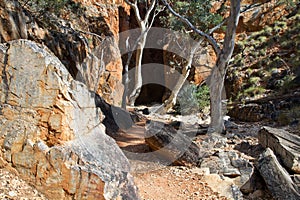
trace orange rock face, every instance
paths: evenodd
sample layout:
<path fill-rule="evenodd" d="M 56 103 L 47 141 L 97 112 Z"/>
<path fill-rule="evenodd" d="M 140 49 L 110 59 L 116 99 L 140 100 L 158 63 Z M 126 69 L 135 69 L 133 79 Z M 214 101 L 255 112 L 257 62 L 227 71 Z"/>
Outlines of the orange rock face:
<path fill-rule="evenodd" d="M 39 43 L 44 43 L 63 63 L 74 78 L 83 82 L 88 86 L 90 90 L 96 91 L 110 103 L 119 105 L 121 101 L 120 97 L 115 93 L 122 93 L 122 62 L 118 47 L 119 19 L 119 7 L 123 7 L 128 10 L 126 4 L 121 1 L 76 1 L 82 10 L 85 9 L 84 14 L 80 13 L 79 11 L 67 9 L 62 10 L 59 19 L 52 24 L 49 20 L 45 23 L 47 26 L 42 25 L 42 23 L 37 23 L 29 8 L 29 12 L 23 12 L 19 4 L 15 4 L 8 0 L 0 2 L 0 42 L 5 42 L 17 39 L 28 39 L 33 40 Z M 101 90 L 107 86 L 110 90 Z M 44 21 L 43 15 L 39 20 Z M 15 12 L 17 17 L 13 16 Z M 101 53 L 103 49 L 103 56 Z"/>
<path fill-rule="evenodd" d="M 2 75 L 0 81 L 0 166 L 13 166 L 23 179 L 33 185 L 50 199 L 121 199 L 131 195 L 135 199 L 139 199 L 130 174 L 128 161 L 113 139 L 106 135 L 104 126 L 101 122 L 104 117 L 100 109 L 96 107 L 94 98 L 87 86 L 73 78 L 59 60 L 47 47 L 28 40 L 16 40 L 0 45 L 0 70 Z"/>

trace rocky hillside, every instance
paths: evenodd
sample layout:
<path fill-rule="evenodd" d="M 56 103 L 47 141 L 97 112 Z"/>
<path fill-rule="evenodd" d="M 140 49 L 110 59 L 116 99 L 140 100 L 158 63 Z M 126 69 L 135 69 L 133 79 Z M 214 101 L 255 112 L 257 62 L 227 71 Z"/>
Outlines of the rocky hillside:
<path fill-rule="evenodd" d="M 230 64 L 230 68 L 227 74 L 227 97 L 233 100 L 251 99 L 272 94 L 285 94 L 291 92 L 291 90 L 299 88 L 300 84 L 300 72 L 299 68 L 300 58 L 300 38 L 299 34 L 300 28 L 300 14 L 299 10 L 295 10 L 295 11 L 275 21 L 274 24 L 265 26 L 259 31 L 248 33 L 247 32 L 239 36 L 242 40 L 238 41 L 236 45 L 235 53 Z"/>
<path fill-rule="evenodd" d="M 231 60 L 225 83 L 227 97 L 230 101 L 233 109 L 229 110 L 229 115 L 237 120 L 248 121 L 256 121 L 267 120 L 276 123 L 281 126 L 292 125 L 293 127 L 297 126 L 296 130 L 299 130 L 299 124 L 300 114 L 299 116 L 300 100 L 299 92 L 300 84 L 300 70 L 299 66 L 300 60 L 300 39 L 299 35 L 300 27 L 300 20 L 299 4 L 281 17 L 270 24 L 261 27 L 261 30 L 250 32 L 245 32 L 238 35 L 239 40 L 236 44 L 234 55 Z"/>
<path fill-rule="evenodd" d="M 138 199 L 137 193 L 131 176 L 128 161 L 113 139 L 105 134 L 105 128 L 102 123 L 104 116 L 102 112 L 95 104 L 95 93 L 89 91 L 87 86 L 73 78 L 69 73 L 66 68 L 48 48 L 32 41 L 21 39 L 0 45 L 0 65 L 1 69 L 0 86 L 0 144 L 1 148 L 0 157 L 0 163 L 2 167 L 15 169 L 19 176 L 44 193 L 46 197 L 54 199 L 111 199 L 131 197 Z"/>

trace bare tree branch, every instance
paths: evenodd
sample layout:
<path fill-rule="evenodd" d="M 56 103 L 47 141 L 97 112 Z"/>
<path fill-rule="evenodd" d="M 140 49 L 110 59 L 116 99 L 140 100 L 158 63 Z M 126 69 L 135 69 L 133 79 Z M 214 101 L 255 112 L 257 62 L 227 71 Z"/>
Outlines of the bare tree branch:
<path fill-rule="evenodd" d="M 125 0 L 126 3 L 131 6 L 132 9 L 134 10 L 136 18 L 137 18 L 137 21 L 141 27 L 141 23 L 143 20 L 141 18 L 139 11 L 138 5 L 137 4 L 137 0 L 133 1 L 135 2 L 133 3 L 128 0 Z"/>
<path fill-rule="evenodd" d="M 145 15 L 144 21 L 146 22 L 144 23 L 147 23 L 149 18 L 150 14 L 153 10 L 154 9 L 157 2 L 157 0 L 152 0 L 151 3 L 150 7 L 147 11 Z"/>
<path fill-rule="evenodd" d="M 230 15 L 228 19 L 223 46 L 220 54 L 217 59 L 216 65 L 212 70 L 211 75 L 208 81 L 209 89 L 210 87 L 211 113 L 211 122 L 209 130 L 210 133 L 216 132 L 217 133 L 221 133 L 225 130 L 223 118 L 222 93 L 224 86 L 224 81 L 227 68 L 227 64 L 232 55 L 234 49 L 236 30 L 238 24 L 240 13 L 240 0 L 230 0 Z"/>
<path fill-rule="evenodd" d="M 211 34 L 218 29 L 222 27 L 221 26 L 225 24 L 226 22 L 227 24 L 228 18 L 225 18 L 222 22 L 209 30 L 208 32 L 209 36 Z"/>
<path fill-rule="evenodd" d="M 137 4 L 137 0 L 133 1 L 135 2 L 133 4 L 130 0 L 126 0 L 124 1 L 132 7 L 136 6 Z"/>
<path fill-rule="evenodd" d="M 166 1 L 167 0 L 161 0 L 163 4 L 167 7 L 172 14 L 177 17 L 186 24 L 195 32 L 206 39 L 212 46 L 218 57 L 221 51 L 219 46 L 214 38 L 208 34 L 207 34 L 202 31 L 198 29 L 186 18 L 182 16 L 175 11 L 173 9 Z"/>
<path fill-rule="evenodd" d="M 240 0 L 239 0 L 236 2 L 231 1 L 231 9 L 229 19 L 228 19 L 229 21 L 227 25 L 224 42 L 222 51 L 223 55 L 222 53 L 223 58 L 225 58 L 226 64 L 228 63 L 229 59 L 230 59 L 234 49 L 235 39 L 235 34 L 236 36 L 235 30 L 237 29 L 240 13 Z M 224 68 L 224 72 L 226 71 Z"/>
<path fill-rule="evenodd" d="M 150 22 L 149 19 L 150 18 L 152 11 L 156 9 L 155 8 L 157 3 L 157 0 L 151 0 L 151 3 L 149 9 L 147 4 L 147 10 L 143 21 L 142 17 L 141 19 L 139 8 L 137 4 L 137 0 L 133 3 L 129 0 L 125 0 L 125 2 L 129 4 L 133 10 L 134 10 L 137 21 L 141 30 L 141 32 L 140 36 L 136 41 L 134 45 L 134 50 L 136 50 L 136 57 L 135 78 L 135 83 L 132 91 L 130 95 L 129 96 L 129 103 L 134 106 L 135 101 L 139 95 L 141 90 L 142 84 L 142 63 L 143 51 L 145 47 L 146 43 L 147 35 L 153 23 L 154 19 L 157 15 L 154 11 L 152 20 Z M 123 108 L 126 107 L 126 103 L 125 103 L 127 95 L 128 83 L 128 67 L 132 56 L 132 52 L 129 52 L 127 61 L 125 65 L 125 90 L 124 90 L 122 106 Z"/>
<path fill-rule="evenodd" d="M 149 27 L 151 28 L 153 24 L 155 19 L 159 14 L 161 12 L 166 8 L 164 6 L 163 8 L 155 10 L 150 24 Z"/>
<path fill-rule="evenodd" d="M 172 87 L 172 92 L 169 98 L 160 106 L 155 110 L 155 113 L 163 114 L 165 113 L 176 104 L 177 97 L 181 88 L 182 88 L 190 73 L 191 68 L 194 56 L 197 50 L 200 46 L 204 39 L 201 39 L 201 40 L 194 44 L 191 48 L 190 53 L 188 56 L 187 61 L 184 66 L 182 71 L 182 75 L 180 76 L 179 77 L 173 89 Z"/>

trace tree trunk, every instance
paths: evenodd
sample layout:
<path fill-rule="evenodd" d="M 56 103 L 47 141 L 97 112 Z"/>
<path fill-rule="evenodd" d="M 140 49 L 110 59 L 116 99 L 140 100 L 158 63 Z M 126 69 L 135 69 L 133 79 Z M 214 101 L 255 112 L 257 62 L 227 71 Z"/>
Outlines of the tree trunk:
<path fill-rule="evenodd" d="M 210 104 L 211 110 L 211 117 L 210 132 L 222 133 L 225 129 L 223 120 L 222 105 L 222 92 L 224 85 L 224 81 L 227 68 L 227 64 L 232 54 L 234 49 L 236 30 L 238 24 L 240 12 L 240 0 L 231 0 L 231 6 L 230 4 L 231 9 L 230 14 L 227 25 L 225 38 L 222 50 L 218 57 L 216 65 L 212 71 L 209 82 L 210 92 L 211 106 Z"/>
<path fill-rule="evenodd" d="M 126 110 L 127 99 L 128 91 L 129 78 L 128 75 L 128 65 L 126 64 L 124 68 L 125 69 L 124 72 L 125 70 L 123 77 L 124 90 L 122 98 L 122 103 L 121 107 Z"/>
<path fill-rule="evenodd" d="M 133 9 L 138 24 L 141 29 L 141 34 L 137 47 L 136 61 L 135 78 L 135 82 L 133 90 L 129 97 L 129 104 L 133 106 L 136 100 L 140 93 L 142 85 L 142 63 L 143 51 L 145 47 L 147 35 L 154 22 L 154 18 L 158 15 L 154 13 L 153 12 L 152 21 L 149 21 L 151 13 L 155 9 L 157 1 L 158 0 L 154 0 L 150 1 L 149 6 L 146 11 L 144 19 L 144 21 L 141 17 L 138 5 L 138 0 L 134 0 L 133 2 L 129 0 L 125 0 L 125 2 Z M 126 102 L 126 96 L 123 95 L 123 100 L 125 99 Z"/>
<path fill-rule="evenodd" d="M 142 29 L 142 36 L 138 45 L 137 49 L 136 58 L 135 77 L 135 82 L 133 90 L 130 95 L 129 98 L 129 104 L 132 106 L 134 106 L 134 104 L 141 91 L 142 83 L 142 61 L 143 53 L 146 42 L 148 31 L 144 26 Z"/>
<path fill-rule="evenodd" d="M 210 90 L 210 103 L 211 121 L 209 131 L 210 133 L 214 132 L 221 133 L 225 130 L 223 119 L 222 104 L 222 92 L 224 85 L 224 77 L 221 73 L 218 67 L 214 67 L 211 73 L 210 80 L 208 81 Z"/>
<path fill-rule="evenodd" d="M 128 90 L 129 80 L 129 76 L 128 74 L 129 70 L 129 66 L 131 58 L 132 58 L 133 52 L 130 48 L 129 41 L 129 37 L 127 37 L 126 42 L 126 50 L 128 53 L 127 61 L 124 67 L 124 74 L 122 78 L 123 78 L 124 90 L 122 98 L 122 103 L 121 107 L 126 110 L 127 100 Z M 133 48 L 134 49 L 136 48 L 137 44 L 135 44 Z"/>

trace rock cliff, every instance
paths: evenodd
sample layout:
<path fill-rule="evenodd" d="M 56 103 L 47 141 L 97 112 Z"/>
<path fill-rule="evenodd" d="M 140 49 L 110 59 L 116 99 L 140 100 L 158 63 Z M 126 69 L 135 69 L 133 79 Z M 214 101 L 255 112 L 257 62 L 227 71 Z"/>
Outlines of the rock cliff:
<path fill-rule="evenodd" d="M 137 192 L 131 176 L 128 161 L 113 139 L 105 134 L 105 127 L 101 122 L 104 117 L 100 109 L 95 106 L 94 96 L 84 84 L 74 79 L 60 61 L 47 47 L 28 40 L 20 39 L 1 44 L 0 49 L 0 145 L 0 166 L 12 167 L 16 169 L 20 176 L 33 185 L 50 199 L 138 199 Z"/>

